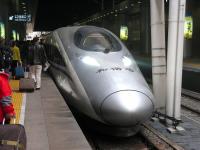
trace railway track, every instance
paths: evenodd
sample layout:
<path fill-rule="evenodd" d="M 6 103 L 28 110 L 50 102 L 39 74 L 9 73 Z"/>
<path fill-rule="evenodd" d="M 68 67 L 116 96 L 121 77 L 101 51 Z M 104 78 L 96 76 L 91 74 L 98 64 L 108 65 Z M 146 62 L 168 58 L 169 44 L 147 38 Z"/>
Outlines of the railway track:
<path fill-rule="evenodd" d="M 184 149 L 175 143 L 171 141 L 165 137 L 153 128 L 145 124 L 144 125 L 143 123 L 141 128 L 142 128 L 140 132 L 141 136 L 143 136 L 148 144 L 146 145 L 149 145 L 155 149 L 158 150 L 184 150 Z"/>
<path fill-rule="evenodd" d="M 200 93 L 190 91 L 186 90 L 183 90 L 182 95 L 182 105 L 181 103 L 182 109 L 182 115 L 198 124 L 200 127 Z"/>
<path fill-rule="evenodd" d="M 181 104 L 183 108 L 187 109 L 194 112 L 198 114 L 200 114 L 200 93 L 190 91 L 186 90 L 183 90 L 182 93 L 182 100 Z"/>
<path fill-rule="evenodd" d="M 182 95 L 183 95 L 193 98 L 197 100 L 200 100 L 200 93 L 191 91 L 190 90 L 182 89 Z"/>
<path fill-rule="evenodd" d="M 107 136 L 96 134 L 94 135 L 90 135 L 90 140 L 92 136 L 92 141 L 88 142 L 92 145 L 93 150 L 149 150 L 149 149 L 146 143 L 143 142 L 143 138 L 138 134 L 135 135 L 135 136 L 124 138 L 120 138 Z"/>
<path fill-rule="evenodd" d="M 140 132 L 134 136 L 129 137 L 125 138 L 120 138 L 103 135 L 92 132 L 85 132 L 86 134 L 86 136 L 93 150 L 184 150 L 183 148 L 179 146 L 175 143 L 166 138 L 161 134 L 157 131 L 151 127 L 145 124 L 143 124 L 142 123 Z"/>

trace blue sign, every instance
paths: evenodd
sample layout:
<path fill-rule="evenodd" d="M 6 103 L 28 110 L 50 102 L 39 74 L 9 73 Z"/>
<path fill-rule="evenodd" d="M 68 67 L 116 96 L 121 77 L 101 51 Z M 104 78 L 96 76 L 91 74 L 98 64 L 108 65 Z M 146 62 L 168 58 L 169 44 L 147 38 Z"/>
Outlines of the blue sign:
<path fill-rule="evenodd" d="M 29 14 L 27 15 L 17 15 L 9 16 L 9 20 L 11 21 L 24 22 L 30 22 L 31 20 L 31 15 Z"/>

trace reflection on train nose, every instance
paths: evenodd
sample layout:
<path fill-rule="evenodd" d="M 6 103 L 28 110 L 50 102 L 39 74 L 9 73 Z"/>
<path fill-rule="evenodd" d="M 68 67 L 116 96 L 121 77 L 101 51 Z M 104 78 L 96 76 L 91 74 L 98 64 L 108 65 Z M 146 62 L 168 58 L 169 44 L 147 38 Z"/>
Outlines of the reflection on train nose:
<path fill-rule="evenodd" d="M 120 91 L 115 93 L 114 93 L 106 98 L 103 102 L 101 106 L 101 114 L 104 120 L 108 123 L 118 126 L 129 126 L 134 125 L 147 119 L 150 117 L 153 111 L 153 104 L 151 100 L 144 94 L 140 92 L 136 91 Z"/>

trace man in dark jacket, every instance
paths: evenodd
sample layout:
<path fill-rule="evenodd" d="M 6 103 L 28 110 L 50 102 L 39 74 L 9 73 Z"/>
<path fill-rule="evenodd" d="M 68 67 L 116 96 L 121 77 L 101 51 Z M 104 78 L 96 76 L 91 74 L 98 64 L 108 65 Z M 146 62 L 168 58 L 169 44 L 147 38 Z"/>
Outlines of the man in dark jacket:
<path fill-rule="evenodd" d="M 34 79 L 34 80 L 36 84 L 36 90 L 40 89 L 41 85 L 41 78 L 42 66 L 45 62 L 44 47 L 44 46 L 39 43 L 39 39 L 38 37 L 34 37 L 32 42 L 34 43 L 29 47 L 28 57 L 29 71 L 29 77 Z"/>
<path fill-rule="evenodd" d="M 0 66 L 2 66 L 2 68 L 3 68 L 5 72 L 9 73 L 10 66 L 12 61 L 12 52 L 10 48 L 10 46 L 9 48 L 6 44 L 5 46 L 5 41 L 4 39 L 0 37 Z"/>

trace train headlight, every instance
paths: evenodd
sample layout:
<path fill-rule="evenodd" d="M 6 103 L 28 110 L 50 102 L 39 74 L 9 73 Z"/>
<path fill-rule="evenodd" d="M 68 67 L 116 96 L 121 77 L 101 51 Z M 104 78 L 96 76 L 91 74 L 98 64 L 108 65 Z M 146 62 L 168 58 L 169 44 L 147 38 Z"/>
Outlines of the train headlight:
<path fill-rule="evenodd" d="M 127 57 L 123 57 L 122 61 L 125 67 L 129 67 L 132 63 L 131 59 Z"/>
<path fill-rule="evenodd" d="M 86 57 L 81 58 L 82 62 L 88 65 L 95 66 L 100 66 L 100 64 L 93 58 L 89 56 L 84 56 Z"/>

